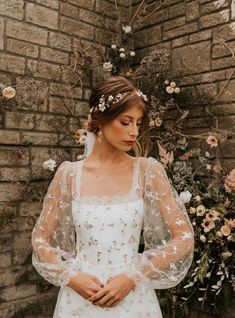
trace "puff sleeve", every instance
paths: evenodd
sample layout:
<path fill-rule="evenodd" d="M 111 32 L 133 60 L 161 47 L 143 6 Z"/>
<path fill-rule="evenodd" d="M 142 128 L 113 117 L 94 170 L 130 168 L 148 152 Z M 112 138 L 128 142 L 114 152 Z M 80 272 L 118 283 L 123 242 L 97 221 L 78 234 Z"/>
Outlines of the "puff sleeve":
<path fill-rule="evenodd" d="M 139 253 L 134 262 L 132 277 L 136 280 L 136 283 L 142 282 L 146 282 L 156 289 L 164 289 L 173 287 L 180 283 L 187 273 L 193 259 L 194 241 L 193 229 L 185 208 L 179 197 L 169 181 L 164 168 L 155 158 L 148 158 L 143 180 L 144 200 L 144 219 L 143 230 L 145 249 L 143 253 Z"/>
<path fill-rule="evenodd" d="M 67 285 L 71 277 L 75 275 L 79 269 L 79 265 L 75 258 L 75 233 L 71 211 L 71 185 L 73 180 L 72 163 L 67 161 L 65 161 L 59 166 L 53 179 L 50 184 L 47 192 L 44 198 L 42 210 L 39 218 L 32 232 L 32 244 L 33 248 L 32 263 L 41 276 L 42 276 L 53 285 L 60 286 Z"/>

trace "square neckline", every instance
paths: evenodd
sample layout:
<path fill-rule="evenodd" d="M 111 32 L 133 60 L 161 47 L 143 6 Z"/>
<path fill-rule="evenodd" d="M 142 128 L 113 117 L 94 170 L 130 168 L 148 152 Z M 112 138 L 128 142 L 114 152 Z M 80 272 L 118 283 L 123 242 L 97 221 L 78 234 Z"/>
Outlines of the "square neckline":
<path fill-rule="evenodd" d="M 116 203 L 118 201 L 120 202 L 124 200 L 124 202 L 117 204 L 124 204 L 139 201 L 143 199 L 141 198 L 136 199 L 125 202 L 125 197 L 126 199 L 129 197 L 133 196 L 137 197 L 136 192 L 136 191 L 138 187 L 138 179 L 139 161 L 139 157 L 133 157 L 133 161 L 132 178 L 131 186 L 129 190 L 126 194 L 104 195 L 82 195 L 82 197 L 80 192 L 81 188 L 81 183 L 83 172 L 84 163 L 85 159 L 82 160 L 78 162 L 80 164 L 79 168 L 80 172 L 79 174 L 79 178 L 77 178 L 77 196 L 79 199 L 79 201 L 84 201 L 91 202 L 93 201 L 98 203 L 94 205 L 112 205 Z M 112 204 L 105 203 L 101 204 L 99 203 L 101 202 L 105 202 L 110 201 L 108 200 L 112 201 Z M 89 205 L 93 205 L 95 204 L 91 204 Z M 88 204 L 83 204 L 86 205 Z"/>

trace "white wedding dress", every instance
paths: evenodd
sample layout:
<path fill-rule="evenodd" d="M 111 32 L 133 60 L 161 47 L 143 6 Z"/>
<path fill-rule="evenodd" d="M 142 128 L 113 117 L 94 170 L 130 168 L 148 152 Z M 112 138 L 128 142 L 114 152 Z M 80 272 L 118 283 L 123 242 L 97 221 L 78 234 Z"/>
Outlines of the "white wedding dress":
<path fill-rule="evenodd" d="M 101 282 L 105 283 L 108 278 L 119 273 L 125 273 L 129 265 L 133 260 L 133 256 L 137 254 L 143 215 L 143 204 L 141 199 L 130 203 L 107 205 L 97 205 L 85 204 L 79 205 L 74 203 L 73 212 L 77 235 L 77 249 L 80 260 L 81 270 L 91 274 L 96 275 Z M 142 284 L 128 294 L 128 296 L 115 307 L 111 308 L 104 308 L 94 305 L 67 286 L 60 289 L 56 309 L 54 314 L 54 318 L 72 318 L 76 317 L 93 318 L 143 318 L 147 317 L 152 318 L 160 318 L 162 317 L 155 291 L 149 287 Z"/>
<path fill-rule="evenodd" d="M 161 164 L 152 158 L 134 159 L 133 168 L 132 187 L 127 195 L 105 196 L 80 196 L 80 190 L 83 162 L 64 162 L 58 169 L 49 187 L 43 203 L 43 210 L 32 233 L 33 256 L 33 264 L 40 274 L 51 283 L 61 287 L 59 293 L 53 318 L 162 318 L 161 312 L 156 294 L 154 289 L 162 289 L 174 287 L 185 277 L 193 258 L 193 231 L 185 208 L 177 195 L 170 185 L 164 169 Z M 80 271 L 88 273 L 96 276 L 103 284 L 112 276 L 123 273 L 134 279 L 137 286 L 116 306 L 108 308 L 94 305 L 67 286 L 70 279 Z M 142 254 L 138 252 L 141 230 L 143 229 L 145 250 Z M 149 269 L 150 276 L 146 276 L 146 269 Z"/>

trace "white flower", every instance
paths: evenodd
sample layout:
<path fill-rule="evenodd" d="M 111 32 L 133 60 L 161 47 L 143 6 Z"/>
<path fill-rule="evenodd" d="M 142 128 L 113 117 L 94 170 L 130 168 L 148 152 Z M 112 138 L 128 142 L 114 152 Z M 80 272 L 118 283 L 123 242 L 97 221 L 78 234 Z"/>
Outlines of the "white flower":
<path fill-rule="evenodd" d="M 206 241 L 206 237 L 204 235 L 200 235 L 200 239 L 204 244 Z"/>
<path fill-rule="evenodd" d="M 210 157 L 210 154 L 207 150 L 205 153 L 206 157 Z"/>
<path fill-rule="evenodd" d="M 112 49 L 116 49 L 118 47 L 114 44 L 112 44 L 111 47 Z"/>
<path fill-rule="evenodd" d="M 204 230 L 204 232 L 208 233 L 206 232 L 208 232 L 215 227 L 215 224 L 213 220 L 211 220 L 203 219 L 203 222 L 201 224 Z"/>
<path fill-rule="evenodd" d="M 206 210 L 206 209 L 203 205 L 199 205 L 196 209 L 196 214 L 199 216 L 203 216 L 205 214 Z"/>
<path fill-rule="evenodd" d="M 217 231 L 216 234 L 216 236 L 220 237 L 224 236 L 223 235 L 221 231 Z"/>
<path fill-rule="evenodd" d="M 43 169 L 45 170 L 54 171 L 54 170 L 56 166 L 56 161 L 54 160 L 50 159 L 44 162 L 43 163 Z"/>
<path fill-rule="evenodd" d="M 136 54 L 134 51 L 131 51 L 130 54 L 130 56 L 134 57 Z"/>
<path fill-rule="evenodd" d="M 179 87 L 175 87 L 174 90 L 174 91 L 176 94 L 180 93 L 181 89 Z"/>
<path fill-rule="evenodd" d="M 131 26 L 127 25 L 123 25 L 122 28 L 122 30 L 126 33 L 131 33 L 132 29 Z"/>
<path fill-rule="evenodd" d="M 220 216 L 219 212 L 216 211 L 212 209 L 213 210 L 211 210 L 206 214 L 206 218 L 207 220 L 211 220 L 215 221 L 215 220 L 219 219 L 219 214 Z"/>
<path fill-rule="evenodd" d="M 175 82 L 171 82 L 170 85 L 173 89 L 174 88 L 176 87 L 176 83 Z"/>
<path fill-rule="evenodd" d="M 9 99 L 13 98 L 16 94 L 16 90 L 10 86 L 6 87 L 2 89 L 2 94 L 5 98 Z"/>
<path fill-rule="evenodd" d="M 106 71 L 111 72 L 111 71 L 113 67 L 112 63 L 110 62 L 104 62 L 103 65 L 103 69 Z"/>
<path fill-rule="evenodd" d="M 199 303 L 200 302 L 203 301 L 203 300 L 202 296 L 201 298 L 198 298 Z"/>
<path fill-rule="evenodd" d="M 170 86 L 168 86 L 166 87 L 166 91 L 169 95 L 170 94 L 174 93 L 174 88 Z"/>
<path fill-rule="evenodd" d="M 125 47 L 124 49 L 123 47 L 119 49 L 119 52 L 125 52 Z"/>
<path fill-rule="evenodd" d="M 164 83 L 166 85 L 168 85 L 170 83 L 169 80 L 165 80 Z"/>
<path fill-rule="evenodd" d="M 194 197 L 194 200 L 198 202 L 202 201 L 201 200 L 201 197 L 198 195 Z"/>
<path fill-rule="evenodd" d="M 211 165 L 210 164 L 206 164 L 206 168 L 207 170 L 211 170 Z"/>
<path fill-rule="evenodd" d="M 120 57 L 123 58 L 127 57 L 126 56 L 125 53 L 120 53 Z"/>
<path fill-rule="evenodd" d="M 186 191 L 181 192 L 179 196 L 180 198 L 183 202 L 183 203 L 187 203 L 190 202 L 192 195 L 188 190 Z"/>

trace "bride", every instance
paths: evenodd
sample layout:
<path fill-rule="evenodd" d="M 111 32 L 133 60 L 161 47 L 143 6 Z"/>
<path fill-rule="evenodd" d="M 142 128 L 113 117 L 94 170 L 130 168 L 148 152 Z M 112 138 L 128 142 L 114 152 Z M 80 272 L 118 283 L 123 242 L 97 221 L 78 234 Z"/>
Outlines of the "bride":
<path fill-rule="evenodd" d="M 171 186 L 162 165 L 155 158 L 140 157 L 141 148 L 146 153 L 149 140 L 146 133 L 148 125 L 147 98 L 140 90 L 136 89 L 130 81 L 120 76 L 114 76 L 106 79 L 94 88 L 89 101 L 90 111 L 87 129 L 93 137 L 93 145 L 84 160 L 73 162 L 65 161 L 59 167 L 49 187 L 43 203 L 43 208 L 32 234 L 33 256 L 33 264 L 39 273 L 50 283 L 61 287 L 59 293 L 53 318 L 91 317 L 102 318 L 138 318 L 161 318 L 162 316 L 155 290 L 174 287 L 184 278 L 191 264 L 193 256 L 193 231 L 186 211 L 176 192 Z M 143 253 L 138 252 L 141 230 L 143 230 L 145 249 Z M 130 151 L 136 155 L 131 157 Z"/>

